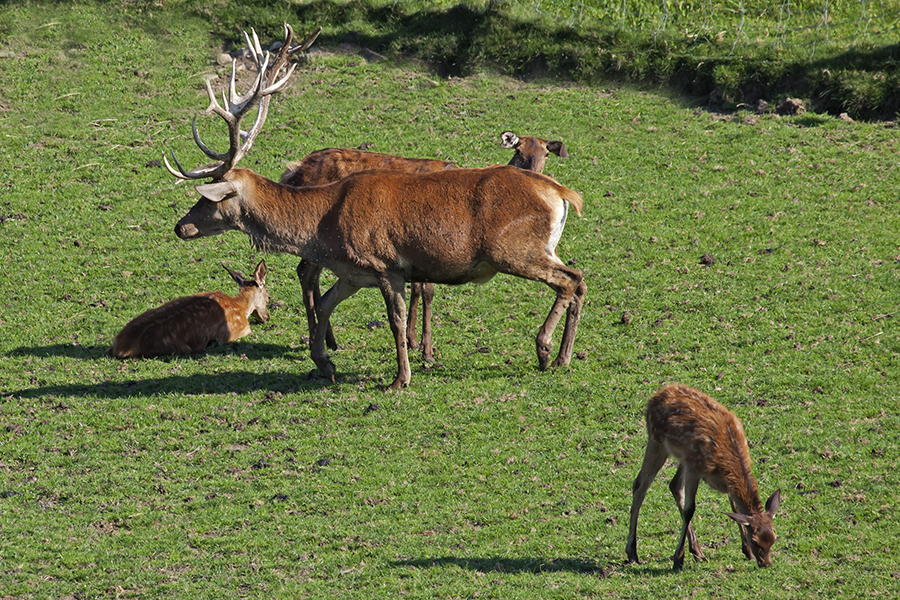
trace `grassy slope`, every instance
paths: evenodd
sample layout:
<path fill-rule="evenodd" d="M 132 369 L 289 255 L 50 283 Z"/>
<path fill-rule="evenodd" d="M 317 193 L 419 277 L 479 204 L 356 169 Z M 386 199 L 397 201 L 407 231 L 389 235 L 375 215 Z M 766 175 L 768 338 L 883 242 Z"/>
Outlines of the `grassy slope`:
<path fill-rule="evenodd" d="M 177 294 L 234 287 L 218 262 L 249 270 L 260 255 L 237 233 L 187 244 L 170 232 L 195 195 L 150 164 L 168 146 L 187 162 L 201 161 L 189 137 L 189 119 L 206 105 L 198 74 L 212 71 L 217 42 L 202 19 L 142 14 L 139 27 L 94 8 L 4 6 L 5 43 L 16 55 L 1 62 L 0 249 L 5 257 L 0 348 L 0 590 L 14 597 L 101 596 L 458 597 L 658 597 L 673 590 L 702 597 L 890 596 L 897 591 L 898 351 L 896 327 L 898 259 L 894 128 L 818 117 L 718 117 L 645 90 L 523 83 L 488 75 L 446 80 L 424 71 L 366 62 L 354 54 L 315 53 L 273 107 L 269 125 L 244 165 L 275 178 L 287 161 L 319 147 L 372 143 L 378 151 L 447 158 L 470 167 L 508 160 L 496 137 L 505 128 L 564 140 L 572 156 L 547 170 L 586 197 L 586 216 L 570 219 L 559 253 L 585 271 L 589 294 L 571 368 L 536 373 L 532 338 L 552 300 L 548 289 L 502 276 L 484 287 L 442 288 L 435 302 L 439 367 L 427 368 L 414 359 L 412 388 L 398 395 L 379 391 L 394 375 L 393 353 L 379 294 L 366 290 L 344 303 L 336 315 L 338 384 L 311 380 L 293 256 L 267 255 L 274 318 L 245 341 L 197 357 L 119 362 L 101 354 L 126 319 Z M 674 380 L 701 387 L 734 408 L 745 422 L 763 495 L 783 488 L 774 568 L 764 573 L 743 561 L 725 499 L 702 489 L 697 528 L 710 560 L 675 575 L 668 570 L 679 519 L 661 478 L 642 511 L 642 566 L 622 567 L 630 489 L 642 452 L 641 404 L 662 382 Z M 220 125 L 210 118 L 200 123 L 212 144 Z"/>

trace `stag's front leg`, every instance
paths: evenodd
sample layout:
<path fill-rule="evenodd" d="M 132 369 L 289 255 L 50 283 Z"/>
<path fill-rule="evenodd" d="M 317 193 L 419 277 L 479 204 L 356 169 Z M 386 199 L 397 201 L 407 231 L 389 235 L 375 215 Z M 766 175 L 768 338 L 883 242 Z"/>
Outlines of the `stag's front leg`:
<path fill-rule="evenodd" d="M 296 271 L 301 284 L 302 298 L 307 318 L 310 341 L 310 346 L 313 345 L 317 327 L 316 308 L 321 302 L 319 279 L 322 271 L 322 267 L 303 258 L 299 264 Z M 329 325 L 326 335 L 326 346 L 335 351 L 338 347 L 332 329 Z"/>
<path fill-rule="evenodd" d="M 406 344 L 406 309 L 404 297 L 405 293 L 405 281 L 401 277 L 391 274 L 379 274 L 376 279 L 386 303 L 387 315 L 395 341 L 397 355 L 398 371 L 396 378 L 389 388 L 397 390 L 407 386 L 411 380 L 411 375 Z"/>
<path fill-rule="evenodd" d="M 333 382 L 335 381 L 336 368 L 329 357 L 325 346 L 325 342 L 330 324 L 330 317 L 335 307 L 342 301 L 356 293 L 360 288 L 342 279 L 338 279 L 337 283 L 323 295 L 315 310 L 317 321 L 315 334 L 312 341 L 311 357 L 322 373 Z"/>

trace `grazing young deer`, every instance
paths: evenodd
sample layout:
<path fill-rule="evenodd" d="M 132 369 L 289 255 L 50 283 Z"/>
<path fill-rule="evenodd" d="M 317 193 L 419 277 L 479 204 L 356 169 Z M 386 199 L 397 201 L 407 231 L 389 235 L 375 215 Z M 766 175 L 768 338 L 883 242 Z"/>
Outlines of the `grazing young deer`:
<path fill-rule="evenodd" d="M 432 159 L 418 159 L 345 148 L 327 148 L 310 153 L 300 160 L 289 164 L 280 179 L 281 183 L 295 187 L 325 184 L 340 180 L 350 174 L 370 170 L 386 170 L 413 173 L 426 173 L 458 168 L 454 163 Z M 563 158 L 569 157 L 565 145 L 558 141 L 548 141 L 532 136 L 521 138 L 511 131 L 504 131 L 501 135 L 501 147 L 515 149 L 514 158 L 507 164 L 542 174 L 547 158 L 551 152 Z M 408 308 L 406 337 L 408 348 L 415 349 L 419 346 L 415 330 L 417 306 L 422 301 L 423 321 L 421 346 L 424 360 L 434 362 L 434 354 L 431 333 L 431 306 L 434 295 L 434 283 L 411 282 L 410 287 L 410 300 Z M 315 308 L 320 301 L 320 290 L 319 283 L 322 267 L 303 259 L 297 267 L 297 274 L 300 281 L 311 343 L 315 334 L 316 326 Z M 338 347 L 331 326 L 326 333 L 326 346 L 334 350 Z"/>
<path fill-rule="evenodd" d="M 332 312 L 339 303 L 364 287 L 378 287 L 384 298 L 396 348 L 398 371 L 390 389 L 408 386 L 411 377 L 406 344 L 405 282 L 412 281 L 457 285 L 470 282 L 484 283 L 500 271 L 547 284 L 556 292 L 556 299 L 535 341 L 540 369 L 569 364 L 585 291 L 582 273 L 565 265 L 555 252 L 571 205 L 579 215 L 583 204 L 579 195 L 547 177 L 509 166 L 470 170 L 452 169 L 422 175 L 381 170 L 356 173 L 328 185 L 294 188 L 234 166 L 258 132 L 269 105 L 265 97 L 283 88 L 293 70 L 276 83 L 266 84 L 280 73 L 275 69 L 268 74 L 268 58 L 257 45 L 254 54 L 259 69 L 249 97 L 241 99 L 232 88 L 227 111 L 219 105 L 209 85 L 210 108 L 228 122 L 231 144 L 227 153 L 217 154 L 201 143 L 193 126 L 197 146 L 220 164 L 188 172 L 175 159 L 176 169 L 165 159 L 165 165 L 174 176 L 186 179 L 214 178 L 212 183 L 195 186 L 201 197 L 176 226 L 176 235 L 185 240 L 236 230 L 244 232 L 259 249 L 292 253 L 335 273 L 339 279 L 316 307 L 317 324 L 310 355 L 324 375 L 334 381 L 335 369 L 325 349 L 325 335 Z M 257 98 L 261 98 L 256 124 L 242 143 L 239 122 Z M 567 317 L 558 356 L 550 362 L 550 337 L 564 313 Z"/>
<path fill-rule="evenodd" d="M 691 524 L 699 482 L 703 480 L 713 489 L 729 496 L 733 512 L 725 514 L 738 523 L 743 552 L 748 559 L 755 558 L 759 567 L 771 566 L 770 551 L 776 538 L 772 522 L 780 503 L 780 489 L 773 493 L 766 503 L 765 510 L 761 507 L 757 483 L 752 474 L 748 444 L 740 422 L 732 412 L 702 392 L 681 384 L 672 384 L 661 389 L 649 400 L 646 411 L 648 442 L 640 473 L 634 481 L 629 533 L 626 548 L 629 563 L 638 562 L 636 533 L 639 512 L 649 486 L 670 455 L 678 461 L 678 467 L 669 487 L 682 516 L 682 530 L 674 558 L 674 569 L 682 569 L 684 561 L 684 547 L 687 539 L 691 551 L 699 561 L 703 556 Z"/>
<path fill-rule="evenodd" d="M 119 358 L 196 353 L 213 346 L 222 345 L 250 334 L 251 330 L 248 318 L 254 311 L 263 323 L 269 319 L 267 308 L 269 295 L 265 287 L 266 268 L 264 261 L 259 261 L 252 279 L 247 279 L 240 273 L 224 267 L 240 287 L 239 295 L 232 297 L 218 291 L 201 293 L 175 299 L 157 308 L 149 310 L 130 321 L 115 338 L 109 353 Z"/>

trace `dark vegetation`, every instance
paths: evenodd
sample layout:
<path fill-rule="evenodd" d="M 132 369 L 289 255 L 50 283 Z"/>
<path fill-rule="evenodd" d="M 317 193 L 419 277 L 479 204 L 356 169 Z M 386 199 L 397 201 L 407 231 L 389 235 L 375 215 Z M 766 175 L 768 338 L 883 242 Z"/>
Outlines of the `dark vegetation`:
<path fill-rule="evenodd" d="M 900 44 L 822 48 L 812 61 L 805 48 L 778 48 L 771 46 L 741 46 L 734 50 L 730 42 L 684 37 L 656 36 L 651 32 L 634 33 L 615 29 L 576 28 L 537 18 L 524 18 L 513 14 L 507 3 L 495 2 L 481 6 L 465 4 L 412 11 L 405 3 L 383 4 L 366 0 L 349 1 L 319 0 L 288 6 L 266 0 L 250 0 L 238 6 L 198 4 L 194 11 L 210 20 L 219 35 L 241 46 L 240 30 L 250 26 L 275 28 L 285 18 L 303 29 L 319 25 L 327 26 L 318 44 L 329 46 L 351 43 L 395 59 L 423 60 L 443 76 L 463 77 L 487 68 L 523 79 L 551 77 L 591 84 L 614 81 L 645 82 L 664 86 L 676 93 L 708 98 L 710 108 L 732 110 L 745 105 L 755 107 L 761 99 L 772 106 L 787 97 L 803 98 L 813 111 L 835 115 L 846 113 L 854 119 L 894 119 L 900 107 Z"/>

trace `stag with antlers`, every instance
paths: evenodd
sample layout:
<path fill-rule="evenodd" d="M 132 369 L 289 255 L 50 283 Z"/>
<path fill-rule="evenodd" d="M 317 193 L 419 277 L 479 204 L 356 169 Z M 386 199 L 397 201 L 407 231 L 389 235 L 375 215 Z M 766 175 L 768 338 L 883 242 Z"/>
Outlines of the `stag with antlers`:
<path fill-rule="evenodd" d="M 284 87 L 294 68 L 272 84 L 279 74 L 256 43 L 254 51 L 258 72 L 249 96 L 242 98 L 232 91 L 227 110 L 220 108 L 209 86 L 211 109 L 228 123 L 231 143 L 228 152 L 218 155 L 202 144 L 193 126 L 195 142 L 207 155 L 222 163 L 216 167 L 189 172 L 165 162 L 171 174 L 184 179 L 213 178 L 213 182 L 196 186 L 201 198 L 176 226 L 176 235 L 185 240 L 237 230 L 248 234 L 253 244 L 264 250 L 288 252 L 331 270 L 339 279 L 323 296 L 316 310 L 317 324 L 310 355 L 318 367 L 333 382 L 336 370 L 325 349 L 325 333 L 335 306 L 364 287 L 378 287 L 384 298 L 396 348 L 398 371 L 390 389 L 408 386 L 411 376 L 406 343 L 405 282 L 412 281 L 457 285 L 470 282 L 484 283 L 500 272 L 545 283 L 556 292 L 555 301 L 535 340 L 540 369 L 569 364 L 585 292 L 582 273 L 565 265 L 555 252 L 571 205 L 579 215 L 582 207 L 581 196 L 547 177 L 508 166 L 469 170 L 457 169 L 425 174 L 372 171 L 355 174 L 325 186 L 291 187 L 234 166 L 258 134 L 268 106 L 266 98 Z M 255 101 L 260 101 L 260 116 L 243 142 L 240 133 L 240 121 Z M 565 326 L 557 358 L 550 360 L 551 335 L 565 313 Z M 272 64 L 282 62 L 280 54 Z"/>

